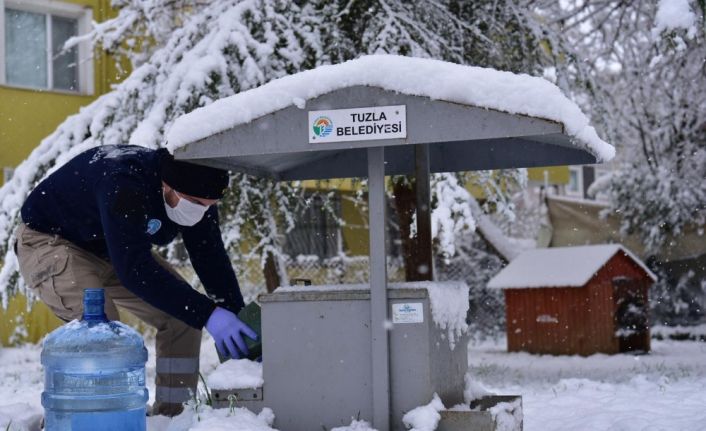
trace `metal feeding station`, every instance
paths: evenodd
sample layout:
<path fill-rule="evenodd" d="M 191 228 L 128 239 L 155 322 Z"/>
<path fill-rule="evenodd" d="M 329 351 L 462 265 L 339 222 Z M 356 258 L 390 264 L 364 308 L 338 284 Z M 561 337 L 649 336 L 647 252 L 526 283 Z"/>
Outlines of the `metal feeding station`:
<path fill-rule="evenodd" d="M 432 321 L 428 293 L 422 288 L 388 289 L 386 266 L 386 228 L 385 175 L 411 174 L 417 177 L 418 237 L 431 238 L 429 173 L 597 163 L 595 153 L 576 145 L 561 122 L 498 110 L 425 94 L 424 74 L 435 73 L 442 84 L 446 74 L 480 69 L 436 61 L 392 56 L 371 56 L 293 75 L 231 97 L 228 106 L 217 102 L 190 115 L 192 123 L 184 122 L 170 132 L 189 129 L 210 118 L 227 125 L 230 106 L 242 118 L 233 125 L 183 138 L 172 149 L 176 158 L 281 181 L 357 177 L 368 177 L 370 264 L 369 286 L 345 286 L 297 291 L 291 288 L 261 296 L 264 388 L 253 391 L 245 405 L 251 408 L 270 407 L 275 411 L 275 428 L 291 431 L 320 430 L 350 424 L 351 418 L 367 419 L 380 431 L 405 429 L 400 417 L 412 408 L 428 403 L 436 391 L 447 407 L 463 402 L 464 376 L 468 367 L 465 340 L 457 340 L 461 348 L 452 349 Z M 416 303 L 423 321 L 390 325 L 394 305 Z M 273 108 L 261 108 L 263 97 L 281 101 Z M 408 71 L 392 77 L 387 69 Z M 247 114 L 253 100 L 259 104 Z M 431 240 L 426 251 L 431 260 Z M 494 83 L 474 82 L 480 86 Z"/>

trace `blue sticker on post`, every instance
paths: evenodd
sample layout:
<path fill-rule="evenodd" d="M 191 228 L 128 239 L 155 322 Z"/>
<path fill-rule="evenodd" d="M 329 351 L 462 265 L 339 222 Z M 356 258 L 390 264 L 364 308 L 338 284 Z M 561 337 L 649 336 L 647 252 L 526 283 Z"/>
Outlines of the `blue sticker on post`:
<path fill-rule="evenodd" d="M 160 220 L 158 219 L 150 219 L 147 224 L 147 228 L 146 233 L 150 234 L 148 235 L 153 235 L 161 228 L 162 224 Z"/>

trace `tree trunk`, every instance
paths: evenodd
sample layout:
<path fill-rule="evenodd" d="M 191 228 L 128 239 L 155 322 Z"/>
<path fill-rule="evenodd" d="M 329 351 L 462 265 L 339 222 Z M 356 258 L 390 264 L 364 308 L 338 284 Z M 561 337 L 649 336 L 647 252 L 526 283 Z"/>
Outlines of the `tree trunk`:
<path fill-rule="evenodd" d="M 418 234 L 410 238 L 411 228 L 416 210 L 416 184 L 414 180 L 405 182 L 403 178 L 393 181 L 393 191 L 395 206 L 399 220 L 399 229 L 401 238 L 403 255 L 405 263 L 405 277 L 406 281 L 425 281 L 430 280 L 431 274 L 431 269 L 426 261 L 428 259 L 423 247 L 419 247 L 418 243 L 419 239 Z"/>
<path fill-rule="evenodd" d="M 268 253 L 264 268 L 263 270 L 266 284 L 267 292 L 272 293 L 278 286 L 279 288 L 281 282 L 276 260 L 272 253 Z"/>

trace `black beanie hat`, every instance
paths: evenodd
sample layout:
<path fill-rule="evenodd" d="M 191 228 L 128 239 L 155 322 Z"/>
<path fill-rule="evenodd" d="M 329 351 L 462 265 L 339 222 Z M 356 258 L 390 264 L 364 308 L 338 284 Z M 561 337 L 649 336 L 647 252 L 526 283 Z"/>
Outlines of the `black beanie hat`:
<path fill-rule="evenodd" d="M 176 191 L 200 198 L 211 199 L 222 199 L 229 184 L 229 176 L 227 171 L 219 169 L 176 160 L 173 157 L 166 149 L 160 149 L 161 179 Z"/>

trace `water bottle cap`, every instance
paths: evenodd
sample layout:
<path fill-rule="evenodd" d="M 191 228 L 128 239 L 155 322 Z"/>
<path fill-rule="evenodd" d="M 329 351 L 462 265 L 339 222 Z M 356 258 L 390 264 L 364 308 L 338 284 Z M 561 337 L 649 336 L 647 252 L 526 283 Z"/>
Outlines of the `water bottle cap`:
<path fill-rule="evenodd" d="M 84 290 L 84 299 L 87 300 L 97 300 L 104 301 L 104 289 L 102 288 L 88 288 Z"/>
<path fill-rule="evenodd" d="M 104 288 L 90 288 L 84 290 L 84 307 L 83 320 L 108 320 L 104 312 L 104 305 L 105 301 L 104 296 Z"/>

